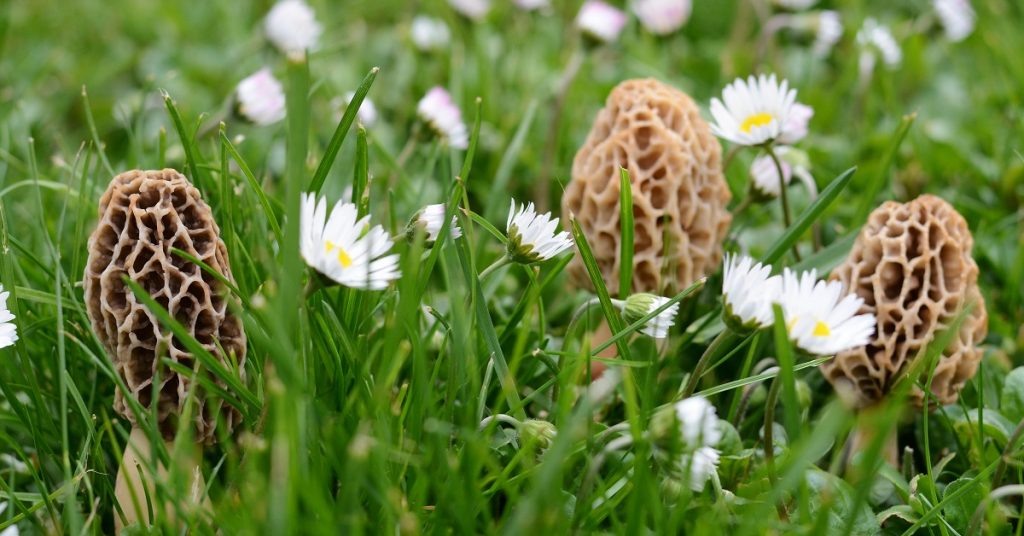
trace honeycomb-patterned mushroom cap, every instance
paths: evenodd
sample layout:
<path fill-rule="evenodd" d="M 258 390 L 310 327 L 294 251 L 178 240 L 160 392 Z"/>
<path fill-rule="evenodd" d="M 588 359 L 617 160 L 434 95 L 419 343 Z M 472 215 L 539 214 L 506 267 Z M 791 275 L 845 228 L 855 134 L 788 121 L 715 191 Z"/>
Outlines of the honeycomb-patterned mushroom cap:
<path fill-rule="evenodd" d="M 933 375 L 931 391 L 940 404 L 954 403 L 962 387 L 975 373 L 983 352 L 977 346 L 987 333 L 987 315 L 984 302 L 977 285 L 978 268 L 971 255 L 973 240 L 964 218 L 950 205 L 936 196 L 924 195 L 908 203 L 886 202 L 874 211 L 858 237 L 846 261 L 833 272 L 832 277 L 865 300 L 860 312 L 874 314 L 877 319 L 876 334 L 867 346 L 842 353 L 820 367 L 826 378 L 838 388 L 853 390 L 861 407 L 878 402 L 889 390 L 901 372 L 940 332 L 951 324 L 966 304 L 973 303 L 973 308 L 955 338 L 941 356 Z M 919 407 L 924 403 L 923 393 L 916 387 L 912 396 Z"/>
<path fill-rule="evenodd" d="M 154 393 L 158 393 L 158 420 L 162 434 L 169 439 L 176 431 L 178 417 L 193 386 L 188 376 L 180 375 L 161 365 L 158 385 L 154 386 L 160 357 L 168 357 L 192 371 L 195 359 L 171 332 L 160 325 L 157 317 L 140 302 L 121 279 L 126 275 L 142 287 L 204 346 L 224 363 L 228 359 L 217 349 L 217 342 L 237 363 L 242 374 L 247 345 L 241 322 L 228 308 L 222 284 L 198 265 L 170 252 L 175 247 L 203 261 L 232 282 L 226 249 L 210 209 L 190 182 L 174 169 L 158 171 L 129 171 L 113 178 L 99 203 L 100 220 L 89 240 L 89 253 L 84 282 L 87 310 L 94 329 L 130 393 L 115 392 L 114 409 L 135 425 L 135 417 L 123 397 L 134 396 L 146 409 L 151 406 Z M 237 411 L 222 402 L 208 401 L 197 384 L 193 417 L 197 442 L 215 442 L 215 428 L 220 421 L 230 432 L 240 418 Z"/>
<path fill-rule="evenodd" d="M 612 91 L 573 163 L 571 180 L 562 201 L 563 220 L 567 225 L 574 214 L 593 250 L 609 292 L 618 293 L 620 261 L 620 166 L 630 172 L 635 226 L 632 292 L 652 292 L 665 295 L 674 293 L 715 269 L 721 258 L 721 245 L 733 217 L 725 208 L 731 197 L 721 169 L 721 148 L 694 102 L 685 94 L 654 79 L 639 79 L 622 82 Z M 592 286 L 578 255 L 570 266 L 573 281 L 584 287 Z"/>

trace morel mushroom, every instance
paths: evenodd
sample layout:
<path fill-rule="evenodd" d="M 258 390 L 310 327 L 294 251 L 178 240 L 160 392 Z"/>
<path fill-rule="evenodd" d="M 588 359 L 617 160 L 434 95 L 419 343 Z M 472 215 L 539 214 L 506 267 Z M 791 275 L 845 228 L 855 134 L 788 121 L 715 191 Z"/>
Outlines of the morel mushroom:
<path fill-rule="evenodd" d="M 195 357 L 124 284 L 124 276 L 136 282 L 207 349 L 225 363 L 229 358 L 218 349 L 230 354 L 242 373 L 247 345 L 241 322 L 228 308 L 222 284 L 198 265 L 170 251 L 173 247 L 199 259 L 229 280 L 233 280 L 228 262 L 227 252 L 210 209 L 190 182 L 174 169 L 158 171 L 130 171 L 114 177 L 99 202 L 100 220 L 89 240 L 89 253 L 84 282 L 87 311 L 94 329 L 129 391 L 115 393 L 114 409 L 133 425 L 117 485 L 118 495 L 129 521 L 149 521 L 141 491 L 152 491 L 152 475 L 144 475 L 145 487 L 140 480 L 135 461 L 138 455 L 149 456 L 149 444 L 125 398 L 132 397 L 146 409 L 156 404 L 159 430 L 166 442 L 173 438 L 180 424 L 178 420 L 190 393 L 194 389 L 192 426 L 198 443 L 209 444 L 216 440 L 216 426 L 225 426 L 229 433 L 239 420 L 238 412 L 221 401 L 207 400 L 199 386 L 160 363 L 166 357 L 192 371 Z M 137 512 L 127 506 L 133 504 L 131 486 L 144 511 Z"/>
<path fill-rule="evenodd" d="M 964 218 L 950 205 L 936 196 L 924 195 L 906 204 L 887 202 L 874 211 L 859 236 L 847 260 L 833 272 L 833 277 L 864 299 L 861 313 L 875 314 L 877 321 L 876 335 L 867 346 L 841 353 L 820 367 L 833 386 L 852 389 L 859 407 L 869 406 L 882 399 L 899 375 L 920 351 L 955 319 L 962 307 L 973 302 L 973 307 L 950 346 L 945 349 L 933 373 L 931 391 L 938 404 L 954 403 L 960 390 L 975 373 L 983 352 L 976 346 L 987 332 L 987 316 L 984 302 L 977 285 L 978 268 L 971 255 L 973 240 Z M 924 402 L 924 394 L 915 388 L 913 398 L 919 406 Z"/>
<path fill-rule="evenodd" d="M 732 197 L 723 176 L 720 145 L 694 103 L 686 94 L 653 79 L 639 79 L 622 82 L 609 95 L 605 108 L 600 111 L 586 141 L 574 158 L 572 177 L 562 201 L 563 221 L 568 223 L 571 215 L 575 216 L 591 246 L 609 292 L 618 293 L 620 262 L 620 167 L 629 170 L 632 189 L 634 221 L 634 251 L 632 291 L 669 295 L 687 286 L 716 268 L 721 258 L 721 243 L 733 218 L 725 207 Z M 574 280 L 580 285 L 590 286 L 581 260 L 577 257 L 569 268 Z"/>

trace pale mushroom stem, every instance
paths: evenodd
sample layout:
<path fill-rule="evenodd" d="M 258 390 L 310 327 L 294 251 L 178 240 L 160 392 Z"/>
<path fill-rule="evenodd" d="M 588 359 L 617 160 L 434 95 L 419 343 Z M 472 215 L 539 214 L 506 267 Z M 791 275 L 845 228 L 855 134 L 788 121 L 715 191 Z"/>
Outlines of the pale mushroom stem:
<path fill-rule="evenodd" d="M 883 420 L 878 418 L 877 413 L 870 409 L 863 410 L 858 414 L 856 426 L 850 437 L 848 455 L 850 457 L 870 449 L 872 444 L 880 434 L 885 434 L 882 444 L 880 455 L 884 461 L 894 467 L 899 468 L 898 445 L 896 426 L 880 427 L 879 423 Z"/>
<path fill-rule="evenodd" d="M 168 502 L 162 505 L 156 504 L 156 481 L 168 484 L 168 470 L 162 464 L 158 464 L 157 475 L 153 475 L 150 462 L 154 457 L 149 438 L 141 427 L 133 427 L 128 442 L 125 446 L 121 466 L 116 479 L 115 495 L 124 513 L 124 519 L 119 515 L 115 515 L 115 531 L 119 534 L 127 527 L 138 524 L 144 526 L 152 525 L 155 517 L 166 518 L 171 524 L 175 524 L 175 509 Z M 210 512 L 211 506 L 209 500 L 205 493 L 206 485 L 199 463 L 201 456 L 200 449 L 198 444 L 187 452 L 176 452 L 172 441 L 164 441 L 165 447 L 172 457 L 172 463 L 182 471 L 189 475 L 186 507 L 190 510 L 196 509 Z"/>

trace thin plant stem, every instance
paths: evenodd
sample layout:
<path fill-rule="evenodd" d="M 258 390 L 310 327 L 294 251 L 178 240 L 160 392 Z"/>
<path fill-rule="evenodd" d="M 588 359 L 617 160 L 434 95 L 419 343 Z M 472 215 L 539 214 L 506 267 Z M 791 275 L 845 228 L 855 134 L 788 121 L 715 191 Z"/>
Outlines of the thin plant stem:
<path fill-rule="evenodd" d="M 717 354 L 719 349 L 732 333 L 727 327 L 711 342 L 698 361 L 682 393 L 682 398 L 686 398 L 692 395 L 695 391 L 700 379 L 714 355 Z"/>
<path fill-rule="evenodd" d="M 559 79 L 551 105 L 551 119 L 548 129 L 540 174 L 535 184 L 533 197 L 539 212 L 548 211 L 549 204 L 548 200 L 557 144 L 556 140 L 559 131 L 567 94 L 582 65 L 586 55 L 581 47 L 577 47 L 573 52 Z"/>
<path fill-rule="evenodd" d="M 787 229 L 792 225 L 792 218 L 788 198 L 786 184 L 781 163 L 771 143 L 765 145 L 765 150 L 772 160 L 775 166 L 778 176 L 780 184 L 780 194 L 779 196 L 782 207 L 784 224 Z M 798 263 L 801 259 L 797 245 L 794 241 L 792 248 L 795 259 Z"/>
<path fill-rule="evenodd" d="M 512 259 L 508 255 L 504 255 L 481 272 L 478 277 L 482 281 L 487 277 L 497 270 L 511 263 Z"/>

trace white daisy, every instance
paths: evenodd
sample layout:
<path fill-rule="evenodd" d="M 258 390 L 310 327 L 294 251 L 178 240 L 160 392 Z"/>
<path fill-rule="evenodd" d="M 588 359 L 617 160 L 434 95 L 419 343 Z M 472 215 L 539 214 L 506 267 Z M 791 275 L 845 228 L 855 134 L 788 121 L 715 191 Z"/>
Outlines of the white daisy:
<path fill-rule="evenodd" d="M 691 0 L 635 0 L 632 5 L 633 10 L 642 25 L 650 32 L 659 35 L 665 35 L 675 32 L 684 25 L 691 15 L 692 9 Z"/>
<path fill-rule="evenodd" d="M 515 5 L 523 10 L 529 11 L 541 9 L 546 8 L 550 6 L 550 0 L 514 0 Z"/>
<path fill-rule="evenodd" d="M 894 36 L 888 28 L 879 24 L 874 18 L 866 18 L 857 36 L 857 42 L 862 48 L 860 59 L 860 72 L 869 72 L 874 69 L 876 55 L 880 55 L 883 62 L 890 70 L 898 67 L 902 60 L 902 51 Z"/>
<path fill-rule="evenodd" d="M 814 116 L 814 111 L 812 107 L 798 102 L 794 102 L 788 115 L 786 122 L 778 139 L 778 143 L 789 145 L 797 143 L 807 136 L 810 119 Z"/>
<path fill-rule="evenodd" d="M 774 318 L 772 306 L 778 299 L 781 288 L 781 277 L 771 275 L 772 266 L 766 266 L 754 261 L 751 257 L 729 253 L 724 259 L 723 292 L 724 313 L 723 318 L 728 326 L 738 332 L 750 331 L 771 326 Z"/>
<path fill-rule="evenodd" d="M 370 227 L 369 216 L 357 220 L 357 207 L 353 203 L 337 202 L 328 217 L 326 199 L 322 198 L 318 201 L 313 193 L 307 193 L 302 196 L 300 220 L 301 244 L 301 253 L 307 264 L 325 276 L 340 284 L 357 289 L 379 290 L 387 287 L 389 283 L 399 277 L 399 254 L 386 255 L 394 244 L 381 225 Z"/>
<path fill-rule="evenodd" d="M 976 16 L 969 0 L 932 0 L 933 7 L 944 29 L 947 38 L 954 42 L 958 42 L 968 37 L 974 30 Z"/>
<path fill-rule="evenodd" d="M 753 146 L 771 142 L 784 135 L 789 124 L 789 115 L 796 99 L 796 90 L 789 88 L 786 79 L 779 83 L 774 75 L 767 76 L 763 74 L 756 78 L 751 75 L 747 80 L 737 79 L 723 90 L 723 99 L 713 98 L 711 104 L 711 113 L 714 120 L 712 130 L 716 135 L 739 145 Z"/>
<path fill-rule="evenodd" d="M 238 114 L 248 121 L 258 125 L 269 125 L 281 120 L 285 117 L 285 96 L 281 83 L 274 77 L 269 68 L 264 67 L 255 73 L 243 79 L 237 86 L 235 92 L 236 107 Z"/>
<path fill-rule="evenodd" d="M 378 118 L 377 108 L 370 98 L 367 95 L 363 100 L 357 113 L 357 117 L 362 124 L 366 127 L 370 127 L 375 124 Z M 351 102 L 355 94 L 354 92 L 350 91 L 345 94 L 344 99 L 346 106 Z"/>
<path fill-rule="evenodd" d="M 16 318 L 8 309 L 7 302 L 9 296 L 9 292 L 4 290 L 3 285 L 0 283 L 0 348 L 11 346 L 18 340 L 17 327 L 12 321 Z"/>
<path fill-rule="evenodd" d="M 587 35 L 598 41 L 608 43 L 616 40 L 625 26 L 627 21 L 626 13 L 600 0 L 587 0 L 581 7 L 576 19 L 576 26 Z"/>
<path fill-rule="evenodd" d="M 427 241 L 432 242 L 436 241 L 444 224 L 444 220 L 446 213 L 446 204 L 431 204 L 423 208 L 415 217 L 415 223 L 423 228 L 427 234 Z M 451 239 L 456 239 L 462 236 L 462 232 L 460 227 L 458 227 L 456 218 L 453 214 L 449 227 L 449 235 Z"/>
<path fill-rule="evenodd" d="M 700 492 L 704 490 L 707 482 L 716 471 L 719 463 L 720 455 L 719 450 L 709 447 L 702 447 L 688 455 L 684 455 L 682 461 L 683 467 L 688 469 L 688 484 L 691 490 L 695 492 Z"/>
<path fill-rule="evenodd" d="M 813 50 L 817 56 L 822 57 L 827 56 L 838 41 L 842 38 L 843 28 L 840 15 L 837 11 L 825 10 L 818 13 L 814 24 L 816 29 Z"/>
<path fill-rule="evenodd" d="M 512 199 L 507 221 L 508 251 L 509 257 L 516 262 L 528 264 L 547 260 L 569 249 L 573 244 L 569 233 L 564 231 L 556 234 L 558 228 L 559 218 L 552 219 L 550 212 L 538 215 L 532 202 L 523 206 L 517 212 L 515 200 Z"/>
<path fill-rule="evenodd" d="M 809 354 L 821 356 L 831 355 L 867 344 L 874 333 L 876 318 L 869 314 L 857 314 L 864 300 L 853 293 L 842 297 L 843 287 L 839 281 L 818 281 L 814 270 L 798 275 L 787 268 L 783 274 L 782 288 L 779 302 L 784 312 L 784 318 L 790 338 L 797 347 Z"/>
<path fill-rule="evenodd" d="M 459 13 L 464 16 L 474 21 L 478 21 L 484 18 L 490 10 L 491 6 L 490 0 L 448 0 L 449 5 Z"/>
<path fill-rule="evenodd" d="M 630 295 L 625 301 L 613 300 L 613 302 L 622 309 L 624 319 L 631 324 L 640 320 L 670 301 L 670 299 L 645 293 Z M 640 328 L 641 332 L 651 337 L 660 339 L 668 336 L 668 331 L 672 327 L 679 307 L 677 302 L 649 320 Z"/>
<path fill-rule="evenodd" d="M 306 51 L 315 47 L 322 30 L 311 7 L 302 0 L 280 0 L 270 11 L 265 18 L 264 27 L 268 39 L 280 50 L 291 58 L 300 59 L 305 55 Z"/>
<path fill-rule="evenodd" d="M 463 121 L 460 109 L 454 102 L 450 94 L 443 87 L 435 86 L 418 102 L 417 111 L 420 118 L 431 126 L 435 133 L 452 147 L 461 150 L 468 148 L 468 131 L 466 125 Z"/>
<path fill-rule="evenodd" d="M 705 398 L 698 396 L 692 396 L 674 404 L 676 417 L 679 422 L 679 429 L 684 446 L 689 450 L 693 450 L 703 447 L 714 447 L 722 439 L 722 433 L 718 426 L 718 419 L 715 407 Z"/>
<path fill-rule="evenodd" d="M 447 47 L 450 41 L 450 32 L 448 26 L 442 20 L 427 16 L 419 15 L 412 20 L 410 28 L 410 37 L 416 47 L 422 51 L 428 51 L 439 50 Z"/>

